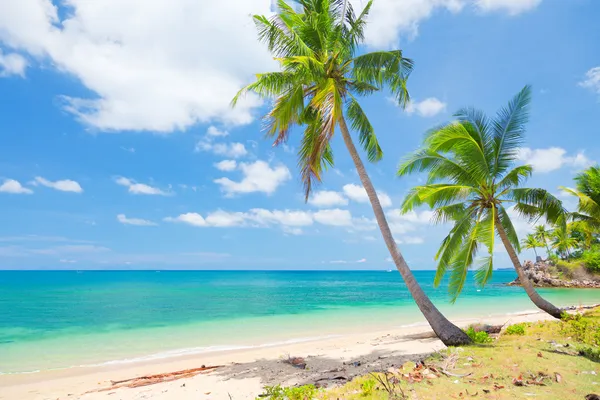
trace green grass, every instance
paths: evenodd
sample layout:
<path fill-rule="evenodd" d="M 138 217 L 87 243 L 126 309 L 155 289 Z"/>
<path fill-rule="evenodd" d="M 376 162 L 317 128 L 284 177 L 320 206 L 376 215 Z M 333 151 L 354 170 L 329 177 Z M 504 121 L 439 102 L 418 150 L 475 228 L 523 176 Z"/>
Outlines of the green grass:
<path fill-rule="evenodd" d="M 489 343 L 457 348 L 449 348 L 432 355 L 420 367 L 410 362 L 396 369 L 356 378 L 342 387 L 312 392 L 305 399 L 334 400 L 338 399 L 351 400 L 427 399 L 440 400 L 473 398 L 485 399 L 583 399 L 587 394 L 600 392 L 600 307 L 581 316 L 575 316 L 562 321 L 517 324 L 510 327 L 498 338 Z M 301 398 L 277 397 L 276 400 L 296 400 Z"/>

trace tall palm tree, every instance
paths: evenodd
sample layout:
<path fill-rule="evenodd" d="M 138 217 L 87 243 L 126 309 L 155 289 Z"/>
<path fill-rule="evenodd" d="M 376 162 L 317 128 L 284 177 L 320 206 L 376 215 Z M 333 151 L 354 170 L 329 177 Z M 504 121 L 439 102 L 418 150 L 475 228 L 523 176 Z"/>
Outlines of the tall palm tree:
<path fill-rule="evenodd" d="M 296 0 L 300 8 L 298 12 L 283 0 L 278 0 L 278 13 L 271 19 L 259 15 L 253 16 L 259 36 L 280 63 L 281 71 L 258 74 L 256 81 L 243 88 L 233 100 L 234 107 L 240 96 L 249 91 L 274 100 L 271 110 L 265 117 L 266 135 L 274 139 L 274 145 L 284 144 L 293 126 L 304 126 L 299 153 L 299 166 L 307 200 L 315 183 L 321 181 L 323 171 L 334 163 L 330 142 L 337 128 L 340 132 L 370 201 L 384 240 L 395 264 L 419 308 L 439 338 L 447 345 L 458 345 L 470 343 L 468 336 L 444 317 L 422 290 L 396 245 L 375 190 L 351 136 L 350 128 L 358 134 L 358 141 L 372 163 L 380 160 L 383 154 L 372 126 L 357 98 L 388 88 L 400 106 L 405 106 L 409 100 L 406 82 L 413 65 L 412 61 L 404 57 L 401 50 L 381 51 L 357 55 L 358 46 L 363 42 L 363 31 L 372 2 L 370 0 L 359 16 L 355 16 L 352 5 L 341 0 Z M 343 16 L 341 11 L 345 6 L 346 11 Z"/>
<path fill-rule="evenodd" d="M 450 292 L 454 301 L 463 289 L 468 269 L 473 266 L 476 256 L 481 245 L 486 247 L 488 254 L 478 266 L 475 276 L 476 283 L 483 285 L 491 278 L 493 269 L 493 256 L 496 234 L 499 236 L 510 257 L 522 285 L 531 300 L 541 309 L 560 319 L 561 311 L 538 294 L 524 272 L 517 254 L 521 250 L 518 238 L 506 207 L 512 204 L 515 211 L 531 220 L 544 216 L 551 221 L 560 221 L 564 212 L 561 202 L 545 190 L 518 187 L 532 174 L 532 167 L 528 165 L 514 166 L 518 150 L 524 140 L 525 125 L 527 121 L 531 89 L 526 85 L 492 120 L 481 111 L 469 108 L 461 109 L 455 114 L 456 120 L 431 131 L 426 136 L 423 147 L 407 157 L 399 167 L 398 175 L 402 176 L 417 172 L 428 171 L 428 180 L 425 185 L 415 187 L 409 192 L 402 205 L 402 211 L 407 212 L 425 203 L 435 210 L 433 222 L 452 222 L 454 225 L 435 257 L 438 263 L 435 283 L 439 284 L 446 271 L 450 270 Z"/>
<path fill-rule="evenodd" d="M 523 249 L 533 249 L 537 260 L 538 255 L 536 250 L 538 247 L 542 247 L 542 243 L 532 234 L 527 234 L 525 238 L 521 240 L 521 244 Z"/>
<path fill-rule="evenodd" d="M 540 242 L 544 245 L 547 252 L 547 257 L 549 257 L 551 253 L 550 254 L 550 249 L 548 243 L 548 241 L 551 235 L 551 232 L 543 225 L 537 225 L 534 229 L 534 237 Z"/>

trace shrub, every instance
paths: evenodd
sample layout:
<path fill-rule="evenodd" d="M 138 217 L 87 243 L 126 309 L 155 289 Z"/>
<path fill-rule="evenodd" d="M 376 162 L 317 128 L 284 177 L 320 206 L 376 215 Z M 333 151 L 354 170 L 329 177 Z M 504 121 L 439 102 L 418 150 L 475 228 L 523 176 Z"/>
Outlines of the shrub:
<path fill-rule="evenodd" d="M 270 386 L 265 387 L 265 394 L 260 397 L 260 398 L 272 400 L 312 400 L 315 396 L 318 390 L 312 385 L 306 385 L 297 387 L 283 388 L 279 385 L 275 386 Z"/>
<path fill-rule="evenodd" d="M 473 327 L 469 327 L 465 332 L 471 339 L 474 343 L 488 343 L 492 341 L 492 339 L 487 332 L 483 331 L 476 331 Z"/>
<path fill-rule="evenodd" d="M 521 336 L 525 334 L 525 325 L 521 323 L 522 324 L 516 324 L 508 326 L 506 330 L 506 334 L 511 335 L 519 335 Z"/>
<path fill-rule="evenodd" d="M 600 321 L 590 318 L 580 314 L 571 315 L 566 313 L 564 313 L 562 317 L 563 323 L 560 331 L 565 335 L 570 336 L 575 340 L 589 346 L 600 346 Z"/>
<path fill-rule="evenodd" d="M 591 273 L 595 273 L 600 274 L 600 251 L 594 250 L 588 250 L 583 252 L 582 256 L 582 260 L 587 268 Z"/>
<path fill-rule="evenodd" d="M 595 362 L 600 362 L 600 348 L 591 346 L 578 346 L 577 349 L 580 355 L 591 360 Z"/>
<path fill-rule="evenodd" d="M 377 385 L 377 382 L 373 379 L 369 379 L 365 381 L 361 384 L 362 394 L 365 397 L 371 397 Z"/>

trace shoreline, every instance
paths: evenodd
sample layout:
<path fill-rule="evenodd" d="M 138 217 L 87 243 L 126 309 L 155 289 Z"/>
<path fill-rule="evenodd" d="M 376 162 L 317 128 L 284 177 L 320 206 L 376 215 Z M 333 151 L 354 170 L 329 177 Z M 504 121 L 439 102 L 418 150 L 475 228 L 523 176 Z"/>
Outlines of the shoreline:
<path fill-rule="evenodd" d="M 417 358 L 438 350 L 445 346 L 434 337 L 428 325 L 413 325 L 409 326 L 381 329 L 357 330 L 341 335 L 324 337 L 301 341 L 290 341 L 276 344 L 175 356 L 128 363 L 116 363 L 86 367 L 76 367 L 38 372 L 0 375 L 0 399 L 101 399 L 110 394 L 118 393 L 120 399 L 154 398 L 167 399 L 228 399 L 230 394 L 234 399 L 255 399 L 265 385 L 279 384 L 292 385 L 307 379 L 305 371 L 284 364 L 282 360 L 289 356 L 306 358 L 311 370 L 318 374 L 320 370 L 335 370 L 333 366 L 357 359 L 376 364 Z M 131 389 L 112 389 L 83 394 L 90 391 L 111 387 L 111 382 L 152 374 L 170 373 L 204 366 L 221 366 L 206 374 L 200 374 L 190 378 Z M 454 323 L 462 327 L 475 323 L 502 325 L 507 323 L 528 322 L 554 319 L 545 313 L 536 311 L 515 313 L 501 316 L 452 319 Z M 353 373 L 360 374 L 363 362 L 359 361 Z M 138 397 L 143 392 L 145 397 Z"/>

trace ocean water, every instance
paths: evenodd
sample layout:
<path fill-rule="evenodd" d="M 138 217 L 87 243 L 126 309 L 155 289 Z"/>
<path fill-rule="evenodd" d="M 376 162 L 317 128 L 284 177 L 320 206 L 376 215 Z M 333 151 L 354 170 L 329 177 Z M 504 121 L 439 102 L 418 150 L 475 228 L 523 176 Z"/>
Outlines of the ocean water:
<path fill-rule="evenodd" d="M 86 365 L 121 363 L 220 350 L 273 345 L 284 342 L 302 341 L 377 327 L 397 327 L 425 322 L 397 272 L 253 271 L 0 271 L 0 374 L 19 373 Z M 455 304 L 448 303 L 447 287 L 433 288 L 433 271 L 416 271 L 415 275 L 435 304 L 449 317 L 485 316 L 515 313 L 535 309 L 521 288 L 504 286 L 516 276 L 512 271 L 496 271 L 491 283 L 482 289 L 475 287 L 470 276 L 463 293 Z M 591 289 L 540 289 L 541 294 L 559 306 L 600 303 L 600 291 Z"/>

